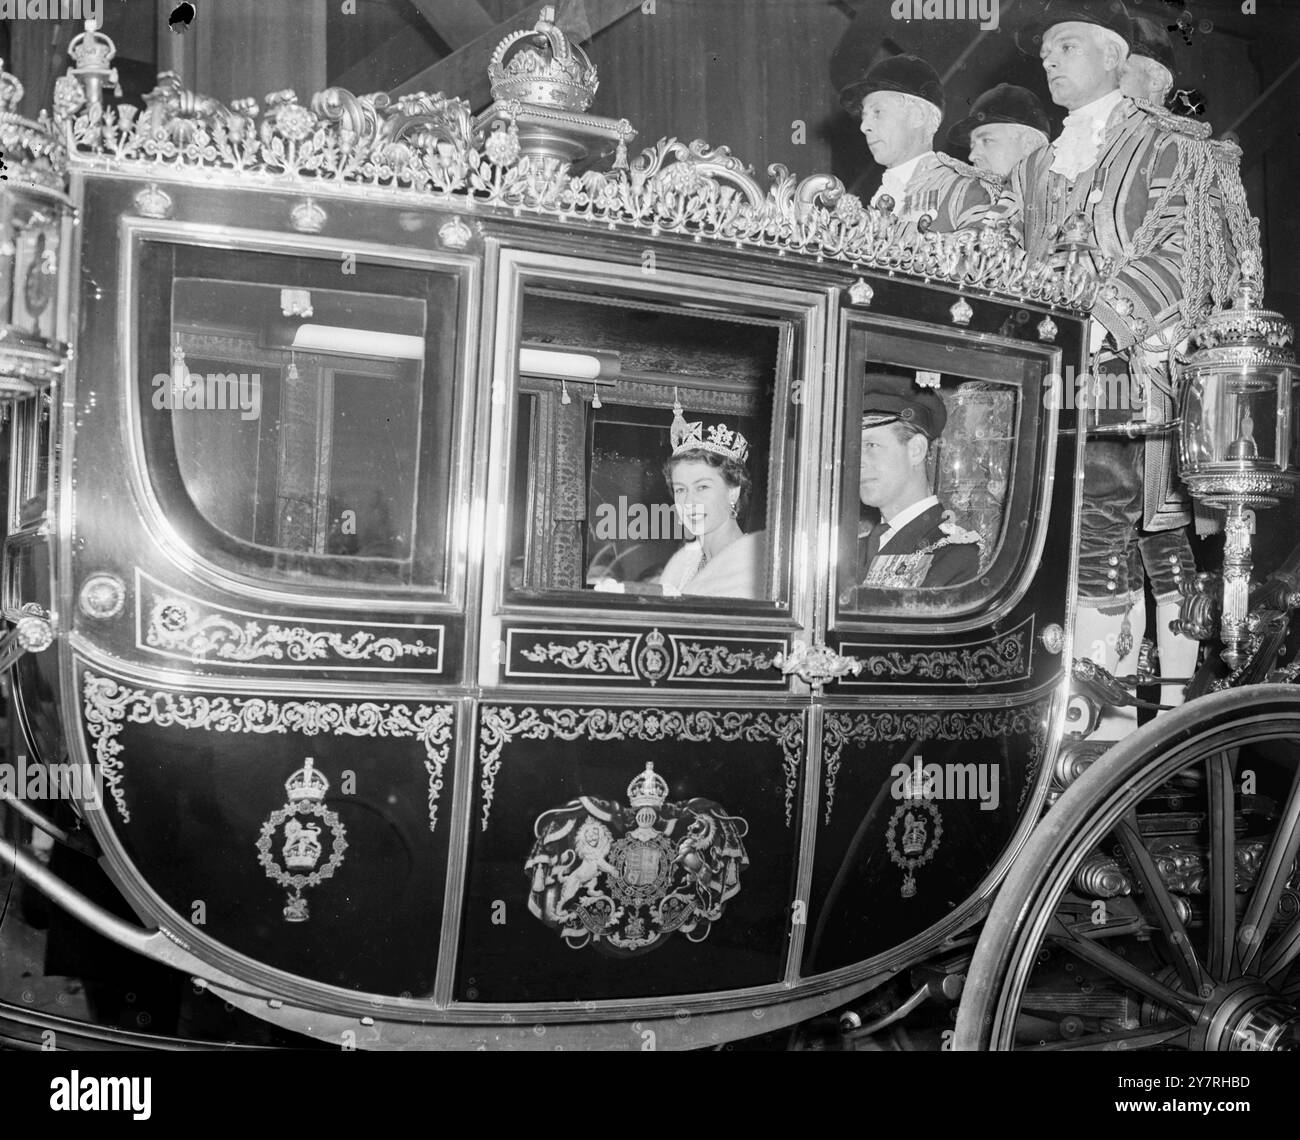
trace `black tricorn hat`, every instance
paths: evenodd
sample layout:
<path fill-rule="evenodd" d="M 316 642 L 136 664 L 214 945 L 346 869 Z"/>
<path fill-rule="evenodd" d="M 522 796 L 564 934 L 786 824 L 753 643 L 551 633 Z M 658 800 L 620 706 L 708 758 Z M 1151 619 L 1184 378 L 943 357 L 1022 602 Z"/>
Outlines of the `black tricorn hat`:
<path fill-rule="evenodd" d="M 1016 42 L 1021 51 L 1036 56 L 1040 49 L 1043 35 L 1054 25 L 1069 22 L 1091 23 L 1115 32 L 1132 48 L 1134 38 L 1133 21 L 1122 0 L 1107 0 L 1090 3 L 1077 0 L 1047 0 L 1038 13 L 1028 18 L 1016 32 Z"/>
<path fill-rule="evenodd" d="M 940 437 L 946 425 L 947 411 L 942 399 L 933 389 L 919 386 L 911 375 L 877 372 L 867 372 L 863 380 L 862 428 L 868 428 L 898 422 L 906 423 L 918 429 L 932 440 Z"/>
<path fill-rule="evenodd" d="M 859 113 L 862 101 L 870 94 L 877 91 L 892 91 L 912 95 L 932 103 L 942 113 L 945 108 L 945 98 L 941 79 L 935 70 L 920 57 L 909 55 L 898 55 L 882 60 L 843 87 L 839 94 L 841 105 L 851 114 Z"/>
<path fill-rule="evenodd" d="M 1175 70 L 1173 46 L 1163 23 L 1143 15 L 1136 14 L 1132 17 L 1133 27 L 1133 39 L 1130 54 L 1146 56 L 1165 67 L 1173 75 Z"/>
<path fill-rule="evenodd" d="M 1050 123 L 1039 99 L 1026 88 L 1005 83 L 1001 83 L 980 95 L 971 106 L 971 113 L 948 130 L 948 139 L 951 144 L 961 147 L 969 147 L 972 132 L 982 126 L 1001 123 L 1019 124 L 1034 128 L 1050 138 Z"/>

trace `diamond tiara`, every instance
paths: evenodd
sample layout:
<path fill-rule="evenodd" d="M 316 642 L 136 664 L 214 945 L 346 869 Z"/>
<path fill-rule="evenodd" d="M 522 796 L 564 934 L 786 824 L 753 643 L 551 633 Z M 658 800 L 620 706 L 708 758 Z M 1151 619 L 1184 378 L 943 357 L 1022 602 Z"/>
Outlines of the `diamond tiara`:
<path fill-rule="evenodd" d="M 689 450 L 705 450 L 742 463 L 747 458 L 748 444 L 744 436 L 738 431 L 734 432 L 721 423 L 709 427 L 706 432 L 701 422 L 688 423 L 684 419 L 681 403 L 675 401 L 673 409 L 674 414 L 670 430 L 670 440 L 672 447 L 672 457 Z"/>

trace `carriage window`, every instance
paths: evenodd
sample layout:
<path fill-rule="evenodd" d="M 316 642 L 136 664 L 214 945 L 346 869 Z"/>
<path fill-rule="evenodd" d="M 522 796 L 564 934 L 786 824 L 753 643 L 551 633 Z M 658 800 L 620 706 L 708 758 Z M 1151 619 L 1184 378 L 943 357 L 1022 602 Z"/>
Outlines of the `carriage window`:
<path fill-rule="evenodd" d="M 1011 347 L 939 339 L 922 332 L 897 333 L 857 327 L 850 331 L 841 509 L 838 593 L 841 613 L 899 614 L 949 612 L 982 604 L 1011 579 L 1031 540 L 1042 484 L 1037 475 L 1044 361 Z"/>
<path fill-rule="evenodd" d="M 752 312 L 714 312 L 658 299 L 598 297 L 535 286 L 525 289 L 522 309 L 511 523 L 511 593 L 518 600 L 564 592 L 582 593 L 589 604 L 653 604 L 704 608 L 785 601 L 785 587 L 777 567 L 793 499 L 780 475 L 795 458 L 794 417 L 786 412 L 796 330 L 795 322 Z"/>
<path fill-rule="evenodd" d="M 154 484 L 166 511 L 204 551 L 238 567 L 284 579 L 339 579 L 382 586 L 443 588 L 446 566 L 448 482 L 460 283 L 454 274 L 359 264 L 341 289 L 338 265 L 305 258 L 147 243 L 142 259 L 139 355 L 139 407 Z"/>

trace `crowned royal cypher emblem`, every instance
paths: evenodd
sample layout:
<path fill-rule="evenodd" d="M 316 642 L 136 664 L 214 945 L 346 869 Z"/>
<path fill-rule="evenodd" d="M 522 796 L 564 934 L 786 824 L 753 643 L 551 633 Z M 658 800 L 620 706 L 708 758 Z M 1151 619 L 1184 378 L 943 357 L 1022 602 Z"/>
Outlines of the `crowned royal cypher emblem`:
<path fill-rule="evenodd" d="M 892 862 L 904 870 L 905 876 L 899 892 L 903 898 L 911 898 L 917 893 L 915 871 L 932 859 L 937 851 L 943 832 L 942 817 L 924 774 L 920 755 L 915 757 L 913 772 L 906 781 L 904 798 L 892 814 L 887 828 L 885 845 Z"/>
<path fill-rule="evenodd" d="M 332 876 L 342 861 L 347 845 L 344 829 L 336 813 L 326 808 L 323 802 L 329 787 L 329 780 L 314 767 L 311 757 L 285 781 L 288 802 L 269 816 L 262 826 L 257 845 L 259 860 L 267 875 L 290 892 L 282 914 L 287 922 L 303 922 L 309 918 L 307 902 L 301 891 Z M 324 849 L 321 836 L 322 826 L 332 835 L 331 853 L 323 865 L 319 865 Z M 273 852 L 278 830 L 282 828 L 279 850 L 283 865 L 277 861 Z"/>
<path fill-rule="evenodd" d="M 534 825 L 536 841 L 525 868 L 530 878 L 529 910 L 576 950 L 591 943 L 614 954 L 636 954 L 662 945 L 670 934 L 678 930 L 691 941 L 702 942 L 722 915 L 724 903 L 740 891 L 740 870 L 749 863 L 742 841 L 749 828 L 744 819 L 727 815 L 718 804 L 698 797 L 682 803 L 667 803 L 668 785 L 650 764 L 628 786 L 629 807 L 584 796 L 541 814 Z"/>

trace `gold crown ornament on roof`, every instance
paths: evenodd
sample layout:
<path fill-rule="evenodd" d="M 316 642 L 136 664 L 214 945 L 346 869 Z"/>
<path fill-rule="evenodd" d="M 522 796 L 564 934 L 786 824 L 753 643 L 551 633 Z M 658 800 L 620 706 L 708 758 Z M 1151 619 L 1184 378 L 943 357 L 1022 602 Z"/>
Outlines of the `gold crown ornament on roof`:
<path fill-rule="evenodd" d="M 63 146 L 46 112 L 42 111 L 35 121 L 22 117 L 18 110 L 24 96 L 24 88 L 18 78 L 4 68 L 4 61 L 0 59 L 0 167 L 7 181 L 29 184 L 63 193 L 65 180 L 66 158 Z"/>
<path fill-rule="evenodd" d="M 520 31 L 502 40 L 490 59 L 488 71 L 492 95 L 498 101 L 517 100 L 525 103 L 583 112 L 590 106 L 598 88 L 597 70 L 582 49 L 570 41 L 556 23 L 556 10 L 552 5 L 542 9 L 534 28 Z"/>
<path fill-rule="evenodd" d="M 721 423 L 709 427 L 706 432 L 702 422 L 686 423 L 681 402 L 675 402 L 673 408 L 674 415 L 670 429 L 670 439 L 673 457 L 688 451 L 703 450 L 744 463 L 748 453 L 748 442 L 739 431 L 733 431 Z"/>

